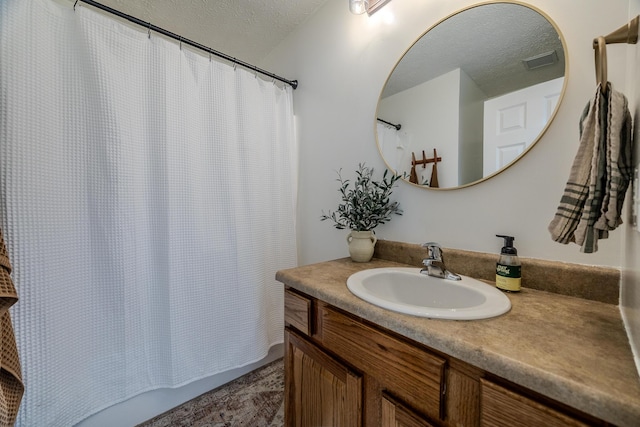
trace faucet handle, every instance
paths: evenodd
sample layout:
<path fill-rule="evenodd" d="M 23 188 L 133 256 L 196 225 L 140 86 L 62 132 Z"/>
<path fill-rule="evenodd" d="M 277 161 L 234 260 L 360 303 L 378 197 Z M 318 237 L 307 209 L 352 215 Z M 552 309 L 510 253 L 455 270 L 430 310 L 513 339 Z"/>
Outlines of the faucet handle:
<path fill-rule="evenodd" d="M 441 247 L 438 243 L 434 242 L 427 242 L 429 243 L 425 243 L 421 246 L 427 248 L 428 252 L 428 255 L 429 259 L 437 260 L 441 260 L 442 258 L 442 254 Z"/>

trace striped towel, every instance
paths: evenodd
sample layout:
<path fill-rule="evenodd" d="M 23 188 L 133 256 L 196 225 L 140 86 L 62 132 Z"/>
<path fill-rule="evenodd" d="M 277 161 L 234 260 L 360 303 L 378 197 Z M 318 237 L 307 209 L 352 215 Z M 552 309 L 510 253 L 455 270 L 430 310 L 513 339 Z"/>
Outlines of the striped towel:
<path fill-rule="evenodd" d="M 600 216 L 595 225 L 596 229 L 604 231 L 613 230 L 623 222 L 621 218 L 622 207 L 627 190 L 632 178 L 633 169 L 632 150 L 632 121 L 627 100 L 622 93 L 610 90 L 610 106 L 611 112 L 608 116 L 608 137 L 606 165 L 605 186 L 610 190 L 605 193 Z"/>
<path fill-rule="evenodd" d="M 580 144 L 559 207 L 548 228 L 554 241 L 565 244 L 573 242 L 581 246 L 581 251 L 587 253 L 596 252 L 598 239 L 608 238 L 608 232 L 622 223 L 621 214 L 625 194 L 631 178 L 632 162 L 631 116 L 624 95 L 612 89 L 610 83 L 607 83 L 607 92 L 603 95 L 598 84 L 595 96 L 586 107 L 580 119 Z"/>

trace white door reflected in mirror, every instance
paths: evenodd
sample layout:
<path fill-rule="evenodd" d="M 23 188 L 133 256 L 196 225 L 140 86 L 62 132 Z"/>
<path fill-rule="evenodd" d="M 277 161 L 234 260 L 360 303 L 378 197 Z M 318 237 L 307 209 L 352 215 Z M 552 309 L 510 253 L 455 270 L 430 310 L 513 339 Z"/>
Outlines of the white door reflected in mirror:
<path fill-rule="evenodd" d="M 563 87 L 564 77 L 535 85 L 498 97 L 489 100 L 484 103 L 483 172 L 482 177 L 486 177 L 505 167 L 522 154 L 543 130 L 555 109 Z"/>

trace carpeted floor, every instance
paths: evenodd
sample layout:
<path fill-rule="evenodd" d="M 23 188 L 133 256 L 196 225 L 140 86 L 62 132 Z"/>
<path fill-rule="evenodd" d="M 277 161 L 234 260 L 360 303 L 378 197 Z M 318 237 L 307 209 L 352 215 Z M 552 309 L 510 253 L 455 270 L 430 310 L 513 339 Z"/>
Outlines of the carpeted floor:
<path fill-rule="evenodd" d="M 284 382 L 283 359 L 278 359 L 229 383 L 195 398 L 138 426 L 139 427 L 235 427 L 239 426 L 254 427 L 282 427 L 284 423 Z"/>

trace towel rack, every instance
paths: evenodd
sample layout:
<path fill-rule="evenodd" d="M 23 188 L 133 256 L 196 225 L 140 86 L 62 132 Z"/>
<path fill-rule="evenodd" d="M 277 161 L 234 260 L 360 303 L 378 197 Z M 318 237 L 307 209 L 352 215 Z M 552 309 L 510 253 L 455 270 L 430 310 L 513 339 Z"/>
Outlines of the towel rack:
<path fill-rule="evenodd" d="M 607 91 L 607 67 L 606 44 L 623 43 L 632 44 L 636 44 L 638 40 L 638 31 L 640 19 L 640 14 L 628 23 L 609 34 L 605 36 L 601 36 L 594 38 L 593 43 L 595 58 L 595 63 L 596 81 L 600 86 L 603 93 Z"/>

